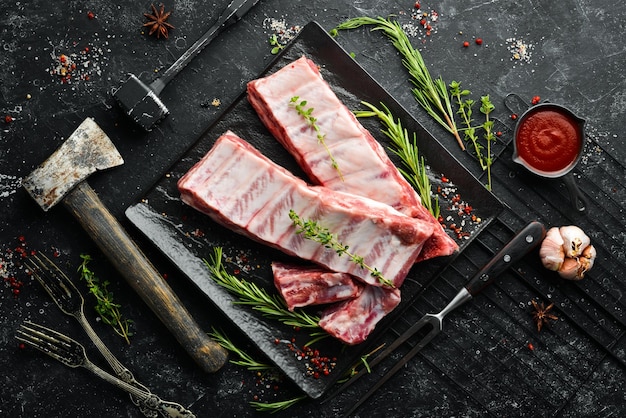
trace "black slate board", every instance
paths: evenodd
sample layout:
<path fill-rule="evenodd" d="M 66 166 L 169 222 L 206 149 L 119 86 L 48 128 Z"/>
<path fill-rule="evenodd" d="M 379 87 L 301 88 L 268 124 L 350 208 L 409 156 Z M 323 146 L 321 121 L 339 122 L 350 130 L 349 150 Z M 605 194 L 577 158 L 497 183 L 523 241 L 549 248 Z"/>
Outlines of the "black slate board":
<path fill-rule="evenodd" d="M 200 138 L 187 154 L 168 171 L 146 195 L 142 202 L 128 208 L 125 215 L 155 246 L 205 293 L 214 304 L 232 320 L 234 324 L 296 384 L 311 398 L 318 398 L 367 352 L 372 348 L 378 335 L 437 278 L 438 273 L 453 260 L 453 256 L 421 263 L 412 269 L 402 288 L 403 301 L 399 307 L 380 323 L 368 341 L 358 346 L 346 347 L 328 337 L 316 345 L 322 355 L 338 358 L 335 370 L 328 376 L 316 378 L 307 375 L 305 361 L 298 359 L 286 344 L 275 344 L 276 339 L 287 342 L 293 340 L 300 348 L 312 338 L 303 331 L 296 331 L 273 320 L 269 320 L 247 307 L 233 304 L 234 298 L 214 283 L 204 265 L 202 259 L 211 257 L 215 245 L 224 248 L 225 254 L 232 262 L 230 267 L 248 280 L 253 281 L 274 294 L 269 262 L 276 260 L 288 260 L 287 256 L 262 246 L 223 228 L 181 202 L 176 187 L 176 181 L 211 148 L 215 140 L 226 130 L 232 130 L 273 160 L 297 175 L 304 175 L 291 157 L 272 137 L 260 121 L 246 99 L 244 92 Z M 272 72 L 303 55 L 312 59 L 321 69 L 321 73 L 340 99 L 351 109 L 361 109 L 360 100 L 375 104 L 384 103 L 410 132 L 415 132 L 420 153 L 427 160 L 433 184 L 450 187 L 474 208 L 474 213 L 482 222 L 471 222 L 468 217 L 459 217 L 457 209 L 447 210 L 449 201 L 441 200 L 442 215 L 454 222 L 465 222 L 464 231 L 468 234 L 459 241 L 461 252 L 500 212 L 504 206 L 397 102 L 374 80 L 316 23 L 312 22 L 306 26 L 295 40 L 278 55 L 261 76 Z M 386 147 L 389 143 L 380 131 L 381 126 L 376 119 L 361 119 L 362 124 Z M 442 174 L 452 182 L 441 183 Z"/>

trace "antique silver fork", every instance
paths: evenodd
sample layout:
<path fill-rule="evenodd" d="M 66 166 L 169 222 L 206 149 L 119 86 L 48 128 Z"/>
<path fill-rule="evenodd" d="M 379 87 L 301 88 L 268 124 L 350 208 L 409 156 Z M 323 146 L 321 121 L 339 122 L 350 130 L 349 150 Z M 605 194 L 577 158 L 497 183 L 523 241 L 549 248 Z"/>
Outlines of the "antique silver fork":
<path fill-rule="evenodd" d="M 16 339 L 23 343 L 39 350 L 69 367 L 74 368 L 81 367 L 85 368 L 104 380 L 126 391 L 134 397 L 156 417 L 160 413 L 163 417 L 176 418 L 195 418 L 194 414 L 179 404 L 162 400 L 151 392 L 145 391 L 114 376 L 101 369 L 89 360 L 83 346 L 75 340 L 56 331 L 26 320 L 17 331 Z"/>
<path fill-rule="evenodd" d="M 75 318 L 83 328 L 93 343 L 109 364 L 118 378 L 150 394 L 150 389 L 136 380 L 131 371 L 120 362 L 105 345 L 95 332 L 84 315 L 84 299 L 79 291 L 73 283 L 58 266 L 43 254 L 34 254 L 25 263 L 31 271 L 33 276 L 43 287 L 62 312 Z M 149 408 L 145 409 L 140 400 L 130 393 L 131 400 L 141 411 L 147 417 L 154 417 L 154 411 Z"/>

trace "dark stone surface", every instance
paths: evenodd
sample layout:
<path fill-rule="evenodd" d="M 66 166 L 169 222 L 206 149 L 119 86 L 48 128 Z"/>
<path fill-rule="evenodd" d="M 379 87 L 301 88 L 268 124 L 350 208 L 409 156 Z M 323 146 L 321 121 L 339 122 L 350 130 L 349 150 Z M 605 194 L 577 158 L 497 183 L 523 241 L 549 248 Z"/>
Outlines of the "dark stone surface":
<path fill-rule="evenodd" d="M 107 206 L 126 225 L 124 210 L 138 200 L 228 107 L 273 58 L 268 40 L 274 30 L 269 23 L 283 20 L 287 26 L 303 26 L 314 19 L 328 30 L 349 17 L 394 15 L 416 33 L 412 38 L 435 76 L 461 81 L 477 97 L 488 93 L 497 107 L 496 116 L 508 127 L 513 126 L 502 100 L 510 92 L 563 104 L 587 120 L 588 142 L 584 157 L 575 174 L 591 204 L 586 214 L 573 213 L 561 184 L 538 181 L 510 163 L 512 145 L 502 147 L 493 168 L 495 194 L 510 208 L 500 220 L 513 231 L 534 217 L 550 225 L 579 224 L 599 246 L 597 266 L 584 282 L 564 284 L 527 261 L 510 280 L 493 287 L 451 317 L 448 329 L 357 412 L 361 416 L 623 416 L 626 347 L 619 337 L 625 332 L 622 276 L 626 262 L 624 147 L 626 7 L 622 1 L 455 1 L 421 2 L 423 12 L 440 14 L 429 37 L 412 17 L 414 2 L 365 0 L 357 2 L 263 0 L 246 17 L 203 51 L 160 95 L 172 114 L 151 133 L 143 133 L 126 121 L 110 94 L 131 72 L 146 81 L 162 72 L 209 26 L 228 1 L 166 1 L 174 29 L 167 40 L 146 36 L 141 27 L 150 2 L 59 1 L 1 2 L 0 11 L 0 241 L 4 266 L 25 283 L 16 298 L 6 280 L 0 290 L 0 356 L 2 360 L 0 414 L 4 416 L 141 416 L 125 395 L 82 369 L 72 370 L 31 350 L 19 350 L 14 334 L 22 320 L 41 321 L 86 343 L 91 358 L 103 364 L 76 323 L 59 312 L 37 283 L 11 264 L 16 255 L 8 252 L 23 244 L 30 249 L 59 253 L 58 263 L 72 274 L 84 252 L 95 257 L 92 267 L 102 278 L 107 278 L 124 315 L 134 321 L 132 343 L 127 345 L 97 320 L 88 300 L 87 316 L 110 349 L 161 397 L 188 406 L 199 416 L 255 416 L 249 402 L 258 394 L 261 401 L 290 399 L 300 394 L 287 383 L 266 388 L 253 373 L 231 363 L 215 374 L 203 375 L 129 286 L 119 278 L 80 227 L 61 207 L 44 214 L 19 186 L 21 180 L 58 147 L 87 115 L 95 117 L 125 157 L 125 165 L 89 179 Z M 406 73 L 395 50 L 380 34 L 361 29 L 341 34 L 337 41 L 377 80 L 477 176 L 482 174 L 473 158 L 460 151 L 453 138 L 433 122 L 414 101 Z M 134 236 L 204 328 L 221 327 L 228 333 L 229 323 L 133 229 Z M 280 415 L 338 416 L 372 381 L 363 383 L 328 404 L 304 400 Z M 528 303 L 533 298 L 555 301 L 560 321 L 538 335 L 529 319 Z M 440 309 L 464 280 L 461 276 L 448 291 L 423 296 L 432 303 L 418 306 L 419 311 Z M 70 82 L 64 83 L 53 72 L 62 53 L 78 64 Z M 244 350 L 251 348 L 243 335 L 228 335 Z M 526 47 L 526 56 L 514 59 L 515 42 Z M 5 114 L 15 119 L 5 123 Z M 470 265 L 462 273 L 478 268 Z"/>

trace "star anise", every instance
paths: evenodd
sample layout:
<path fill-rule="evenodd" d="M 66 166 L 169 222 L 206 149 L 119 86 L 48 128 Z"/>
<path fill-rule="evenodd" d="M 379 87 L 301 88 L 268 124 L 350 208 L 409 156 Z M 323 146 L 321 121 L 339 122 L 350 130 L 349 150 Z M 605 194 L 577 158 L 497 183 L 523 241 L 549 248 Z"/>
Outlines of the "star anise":
<path fill-rule="evenodd" d="M 149 36 L 156 32 L 157 38 L 163 37 L 168 38 L 168 29 L 174 29 L 174 26 L 167 22 L 171 12 L 164 12 L 164 6 L 162 3 L 159 10 L 151 3 L 151 7 L 154 14 L 143 13 L 144 15 L 149 21 L 142 26 L 146 27 L 150 27 Z"/>
<path fill-rule="evenodd" d="M 534 320 L 537 326 L 538 333 L 540 332 L 544 324 L 547 324 L 549 320 L 557 320 L 558 318 L 557 316 L 550 312 L 554 305 L 553 303 L 552 303 L 546 307 L 542 301 L 541 305 L 534 300 L 530 300 L 534 310 L 532 314 Z"/>

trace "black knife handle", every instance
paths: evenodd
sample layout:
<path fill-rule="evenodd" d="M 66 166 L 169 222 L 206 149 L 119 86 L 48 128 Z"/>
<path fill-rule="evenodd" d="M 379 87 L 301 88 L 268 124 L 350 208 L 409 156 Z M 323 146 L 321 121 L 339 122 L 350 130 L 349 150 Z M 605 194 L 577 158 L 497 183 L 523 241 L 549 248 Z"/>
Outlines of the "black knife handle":
<path fill-rule="evenodd" d="M 494 281 L 494 279 L 510 266 L 514 263 L 518 261 L 540 244 L 546 233 L 544 226 L 540 222 L 532 221 L 515 235 L 476 275 L 471 279 L 465 287 L 473 297 Z"/>

